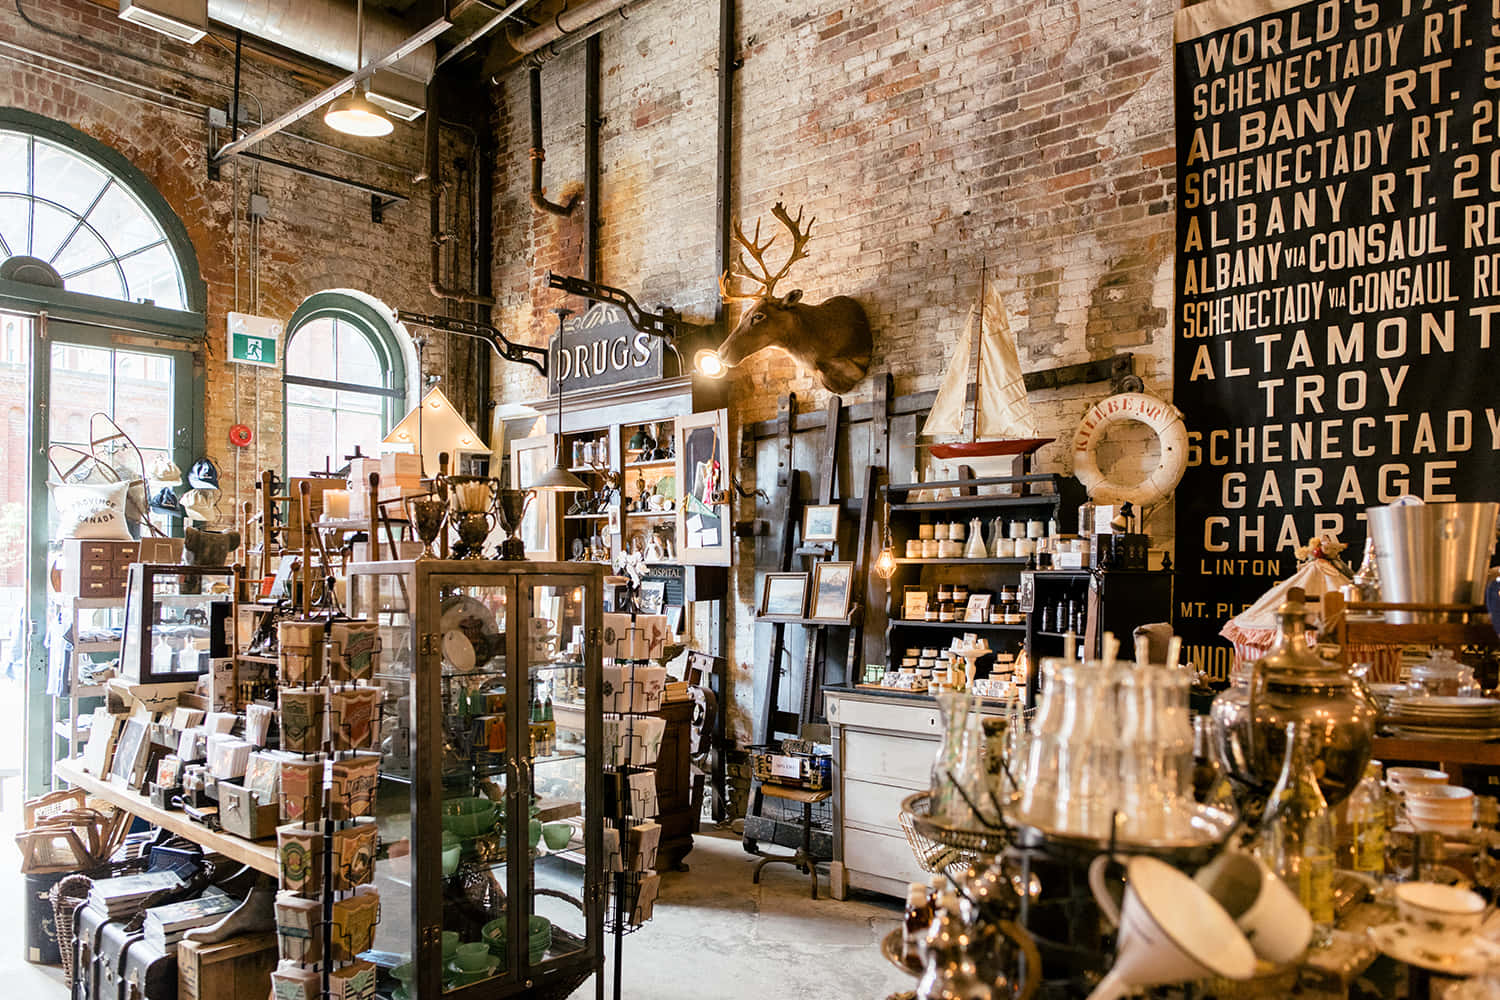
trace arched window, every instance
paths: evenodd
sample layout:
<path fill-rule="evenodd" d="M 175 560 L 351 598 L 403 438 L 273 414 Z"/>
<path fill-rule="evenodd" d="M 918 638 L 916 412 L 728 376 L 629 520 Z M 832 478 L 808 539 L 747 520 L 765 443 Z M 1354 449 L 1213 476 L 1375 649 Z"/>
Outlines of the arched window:
<path fill-rule="evenodd" d="M 0 228 L 0 262 L 19 255 L 38 259 L 52 269 L 66 290 L 132 302 L 150 302 L 163 309 L 188 310 L 185 280 L 171 239 L 137 195 L 106 165 L 53 139 L 28 131 L 0 126 Z"/>
<path fill-rule="evenodd" d="M 311 470 L 338 469 L 357 444 L 365 454 L 376 454 L 379 442 L 407 410 L 406 361 L 392 320 L 362 298 L 340 292 L 321 292 L 307 299 L 294 315 L 288 328 L 284 381 L 285 466 L 288 476 L 307 475 Z"/>

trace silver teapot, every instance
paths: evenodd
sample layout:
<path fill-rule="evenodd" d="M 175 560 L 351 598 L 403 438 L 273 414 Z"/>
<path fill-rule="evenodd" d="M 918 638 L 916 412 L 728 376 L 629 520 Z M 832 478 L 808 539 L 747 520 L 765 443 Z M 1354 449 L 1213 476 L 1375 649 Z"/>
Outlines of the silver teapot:
<path fill-rule="evenodd" d="M 1233 685 L 1216 697 L 1211 710 L 1213 742 L 1221 763 L 1242 794 L 1261 798 L 1273 788 L 1287 754 L 1286 725 L 1295 721 L 1299 730 L 1314 732 L 1319 786 L 1331 808 L 1347 798 L 1359 781 L 1370 756 L 1377 709 L 1367 690 L 1341 665 L 1321 658 L 1307 643 L 1304 596 L 1300 588 L 1293 588 L 1279 610 L 1278 634 L 1270 651 L 1247 670 L 1237 670 Z"/>

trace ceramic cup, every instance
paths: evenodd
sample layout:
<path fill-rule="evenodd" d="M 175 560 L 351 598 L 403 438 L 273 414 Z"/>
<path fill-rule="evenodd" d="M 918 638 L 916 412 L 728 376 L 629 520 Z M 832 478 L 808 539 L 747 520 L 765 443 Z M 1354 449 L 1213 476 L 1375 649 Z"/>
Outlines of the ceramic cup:
<path fill-rule="evenodd" d="M 1445 955 L 1463 951 L 1480 927 L 1486 903 L 1477 893 L 1457 887 L 1428 882 L 1410 882 L 1398 885 L 1395 890 L 1398 915 L 1403 922 L 1409 925 L 1434 948 Z"/>
<path fill-rule="evenodd" d="M 1313 930 L 1311 918 L 1293 891 L 1252 854 L 1227 850 L 1195 874 L 1194 881 L 1218 901 L 1242 931 L 1259 957 L 1278 965 L 1292 962 L 1305 951 Z"/>

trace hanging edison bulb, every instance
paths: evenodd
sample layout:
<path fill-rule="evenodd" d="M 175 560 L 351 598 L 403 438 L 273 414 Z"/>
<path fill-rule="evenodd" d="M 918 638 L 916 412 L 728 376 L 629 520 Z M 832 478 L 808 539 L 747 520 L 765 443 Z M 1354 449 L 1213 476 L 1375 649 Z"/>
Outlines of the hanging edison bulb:
<path fill-rule="evenodd" d="M 874 572 L 883 580 L 889 580 L 895 572 L 897 566 L 890 529 L 890 516 L 889 501 L 885 506 L 885 515 L 883 523 L 883 547 L 872 567 Z"/>

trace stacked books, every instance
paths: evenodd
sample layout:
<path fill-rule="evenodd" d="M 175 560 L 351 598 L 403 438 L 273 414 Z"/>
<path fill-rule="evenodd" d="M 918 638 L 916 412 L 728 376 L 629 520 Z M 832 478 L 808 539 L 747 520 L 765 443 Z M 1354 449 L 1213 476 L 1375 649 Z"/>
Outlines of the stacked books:
<path fill-rule="evenodd" d="M 179 889 L 183 884 L 182 879 L 173 871 L 157 871 L 96 881 L 91 887 L 87 902 L 90 909 L 113 920 L 135 913 L 148 898 L 161 891 Z"/>
<path fill-rule="evenodd" d="M 239 900 L 211 886 L 203 896 L 147 909 L 143 930 L 145 941 L 167 955 L 174 954 L 181 938 L 190 929 L 217 923 L 221 917 L 239 905 Z"/>

